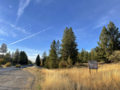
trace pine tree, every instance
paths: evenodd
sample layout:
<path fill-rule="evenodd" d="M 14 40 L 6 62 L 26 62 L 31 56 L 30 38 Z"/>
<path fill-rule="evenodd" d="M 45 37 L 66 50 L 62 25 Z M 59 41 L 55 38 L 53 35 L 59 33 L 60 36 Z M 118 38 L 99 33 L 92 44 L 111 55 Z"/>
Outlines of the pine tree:
<path fill-rule="evenodd" d="M 76 41 L 75 43 L 76 38 L 73 31 L 72 30 L 71 26 L 69 30 L 67 27 L 66 27 L 64 31 L 62 42 L 61 46 L 60 44 L 61 48 L 61 55 L 64 60 L 67 61 L 69 55 L 70 55 L 72 60 L 73 60 L 73 65 L 74 65 L 76 61 L 77 63 L 77 59 L 78 49 L 76 49 L 77 45 Z"/>
<path fill-rule="evenodd" d="M 28 58 L 25 52 L 23 51 L 21 51 L 19 57 L 19 63 L 22 64 L 28 64 Z"/>
<path fill-rule="evenodd" d="M 107 61 L 106 56 L 106 50 L 108 46 L 109 41 L 108 32 L 106 28 L 104 26 L 103 28 L 99 38 L 99 43 L 98 41 L 99 48 L 96 49 L 99 49 L 97 53 L 98 57 L 99 60 L 102 61 Z"/>
<path fill-rule="evenodd" d="M 44 61 L 44 66 L 45 68 L 49 68 L 49 56 L 47 56 L 45 63 Z"/>
<path fill-rule="evenodd" d="M 67 61 L 67 63 L 71 66 L 72 66 L 72 62 L 73 63 L 71 59 L 70 54 Z"/>
<path fill-rule="evenodd" d="M 91 52 L 89 52 L 88 55 L 88 60 L 91 60 Z"/>
<path fill-rule="evenodd" d="M 106 50 L 107 55 L 106 56 L 107 58 L 111 55 L 113 51 L 118 50 L 120 50 L 120 38 L 119 40 L 120 36 L 120 33 L 118 31 L 118 27 L 117 29 L 113 22 L 109 21 L 111 22 L 109 23 L 107 28 L 108 32 L 109 41 L 108 48 Z"/>
<path fill-rule="evenodd" d="M 59 39 L 56 44 L 56 49 L 57 57 L 59 60 L 60 54 L 60 44 Z"/>
<path fill-rule="evenodd" d="M 19 57 L 19 50 L 17 49 L 15 53 L 15 63 L 17 63 L 18 65 Z"/>
<path fill-rule="evenodd" d="M 84 52 L 85 54 L 85 49 L 82 49 L 81 53 L 80 54 L 80 58 L 81 62 L 83 62 Z"/>
<path fill-rule="evenodd" d="M 91 60 L 94 60 L 94 49 L 91 49 Z"/>
<path fill-rule="evenodd" d="M 94 59 L 98 61 L 99 63 L 97 52 L 95 47 L 94 49 Z"/>
<path fill-rule="evenodd" d="M 40 61 L 40 57 L 38 53 L 36 60 L 36 62 L 35 62 L 37 66 L 40 66 L 41 62 Z"/>
<path fill-rule="evenodd" d="M 81 53 L 79 52 L 78 52 L 78 62 L 80 63 L 82 61 L 80 55 L 81 57 Z"/>
<path fill-rule="evenodd" d="M 83 62 L 86 63 L 87 61 L 87 52 L 85 51 L 84 53 Z"/>
<path fill-rule="evenodd" d="M 43 56 L 42 56 L 43 58 L 42 63 L 44 67 L 44 62 L 46 61 L 47 55 L 45 51 L 44 50 Z"/>
<path fill-rule="evenodd" d="M 56 49 L 56 41 L 54 39 L 53 42 L 52 42 L 50 51 L 49 56 L 49 62 L 50 60 L 49 66 L 52 70 L 52 68 L 57 68 L 58 66 L 57 54 Z"/>
<path fill-rule="evenodd" d="M 12 62 L 13 62 L 15 57 L 14 52 L 12 52 L 11 59 L 12 57 Z"/>
<path fill-rule="evenodd" d="M 11 59 L 11 57 L 9 53 L 6 53 L 5 57 L 4 55 L 4 60 L 6 60 L 8 62 L 12 62 Z"/>

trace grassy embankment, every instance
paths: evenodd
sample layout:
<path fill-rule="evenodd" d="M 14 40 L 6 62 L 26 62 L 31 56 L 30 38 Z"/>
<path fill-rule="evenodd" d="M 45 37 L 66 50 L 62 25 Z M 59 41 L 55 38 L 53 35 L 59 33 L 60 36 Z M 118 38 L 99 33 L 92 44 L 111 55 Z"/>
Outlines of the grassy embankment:
<path fill-rule="evenodd" d="M 76 68 L 76 67 L 69 69 L 55 69 L 51 70 L 42 68 L 43 69 L 38 69 L 31 67 L 33 68 L 27 68 L 26 70 L 30 71 L 32 73 L 36 76 L 35 86 L 34 90 L 120 90 L 120 64 L 118 63 L 116 64 L 109 64 L 99 65 L 98 63 L 99 68 L 96 74 L 96 70 L 91 70 L 91 74 L 90 76 L 88 67 L 86 68 Z"/>

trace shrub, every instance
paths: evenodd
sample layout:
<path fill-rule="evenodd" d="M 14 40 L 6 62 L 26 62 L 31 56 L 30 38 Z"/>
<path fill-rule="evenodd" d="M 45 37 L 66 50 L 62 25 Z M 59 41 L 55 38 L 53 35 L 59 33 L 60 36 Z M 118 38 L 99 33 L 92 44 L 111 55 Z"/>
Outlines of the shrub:
<path fill-rule="evenodd" d="M 9 62 L 5 64 L 5 67 L 10 67 L 11 66 L 11 62 Z"/>
<path fill-rule="evenodd" d="M 69 66 L 66 61 L 62 60 L 59 62 L 59 68 L 65 68 Z"/>
<path fill-rule="evenodd" d="M 120 51 L 115 51 L 108 57 L 107 57 L 109 61 L 114 62 L 120 61 Z"/>
<path fill-rule="evenodd" d="M 3 59 L 0 59 L 0 64 L 5 64 L 7 61 Z"/>
<path fill-rule="evenodd" d="M 76 62 L 75 67 L 78 67 L 82 65 L 81 63 Z"/>

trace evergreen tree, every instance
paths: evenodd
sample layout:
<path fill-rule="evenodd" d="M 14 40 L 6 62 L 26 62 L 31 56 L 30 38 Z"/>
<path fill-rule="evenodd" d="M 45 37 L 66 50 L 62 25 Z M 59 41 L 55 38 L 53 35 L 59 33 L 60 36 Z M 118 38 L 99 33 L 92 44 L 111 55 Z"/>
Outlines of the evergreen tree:
<path fill-rule="evenodd" d="M 108 46 L 109 41 L 107 29 L 104 27 L 103 28 L 99 38 L 99 43 L 98 41 L 99 48 L 96 49 L 99 49 L 97 53 L 98 59 L 101 61 L 107 61 L 106 56 L 106 50 Z"/>
<path fill-rule="evenodd" d="M 86 63 L 87 59 L 87 52 L 84 52 L 83 61 L 83 63 Z"/>
<path fill-rule="evenodd" d="M 39 65 L 41 64 L 39 55 L 38 53 L 36 60 L 36 62 L 35 62 L 37 66 L 41 66 Z"/>
<path fill-rule="evenodd" d="M 6 60 L 8 62 L 12 62 L 11 57 L 9 53 L 6 53 L 5 57 L 4 55 L 4 60 Z"/>
<path fill-rule="evenodd" d="M 28 58 L 25 52 L 23 51 L 21 51 L 19 57 L 19 63 L 22 64 L 28 64 Z"/>
<path fill-rule="evenodd" d="M 72 62 L 73 63 L 70 57 L 70 54 L 67 61 L 67 63 L 71 66 L 72 66 Z"/>
<path fill-rule="evenodd" d="M 12 58 L 12 62 L 15 63 L 14 60 L 15 62 L 15 55 L 13 51 L 11 57 Z"/>
<path fill-rule="evenodd" d="M 18 63 L 19 59 L 19 50 L 17 49 L 15 53 L 15 59 L 14 57 L 15 63 Z"/>
<path fill-rule="evenodd" d="M 7 46 L 4 42 L 1 46 L 0 51 L 2 53 L 6 53 L 7 51 Z"/>
<path fill-rule="evenodd" d="M 99 63 L 97 52 L 95 47 L 94 49 L 94 60 L 97 60 Z"/>
<path fill-rule="evenodd" d="M 94 49 L 91 49 L 91 60 L 94 60 Z"/>
<path fill-rule="evenodd" d="M 80 59 L 82 63 L 83 61 L 85 51 L 85 49 L 82 49 L 81 53 L 80 54 Z"/>
<path fill-rule="evenodd" d="M 78 49 L 76 49 L 77 45 L 76 41 L 75 43 L 76 38 L 73 31 L 72 30 L 71 26 L 69 30 L 67 27 L 66 27 L 64 31 L 62 42 L 61 46 L 60 44 L 61 48 L 61 55 L 64 60 L 67 61 L 69 55 L 70 55 L 72 60 L 73 60 L 73 65 L 74 65 L 76 61 L 77 63 L 77 59 Z"/>
<path fill-rule="evenodd" d="M 78 60 L 79 64 L 81 61 L 81 54 L 82 53 L 78 52 Z"/>
<path fill-rule="evenodd" d="M 120 50 L 120 41 L 119 37 L 120 39 L 120 34 L 118 30 L 118 27 L 117 29 L 113 22 L 109 21 L 111 22 L 109 23 L 107 28 L 108 32 L 109 41 L 108 48 L 106 48 L 106 52 L 107 56 L 106 54 L 107 60 L 108 58 L 112 53 L 112 52 L 116 50 Z"/>
<path fill-rule="evenodd" d="M 47 55 L 45 51 L 44 52 L 42 58 L 43 56 L 42 64 L 43 62 L 43 67 L 44 65 L 45 60 L 46 62 Z"/>
<path fill-rule="evenodd" d="M 91 60 L 91 52 L 89 52 L 88 55 L 88 60 Z"/>
<path fill-rule="evenodd" d="M 56 44 L 56 47 L 57 59 L 61 58 L 60 57 L 60 44 L 59 39 Z M 59 59 L 58 61 L 60 61 Z"/>
<path fill-rule="evenodd" d="M 52 70 L 52 68 L 57 68 L 58 66 L 57 54 L 56 49 L 56 41 L 54 39 L 53 42 L 52 42 L 50 51 L 49 56 L 49 62 L 50 60 L 49 66 Z"/>
<path fill-rule="evenodd" d="M 49 68 L 49 56 L 47 56 L 45 63 L 44 61 L 44 66 L 45 68 Z"/>

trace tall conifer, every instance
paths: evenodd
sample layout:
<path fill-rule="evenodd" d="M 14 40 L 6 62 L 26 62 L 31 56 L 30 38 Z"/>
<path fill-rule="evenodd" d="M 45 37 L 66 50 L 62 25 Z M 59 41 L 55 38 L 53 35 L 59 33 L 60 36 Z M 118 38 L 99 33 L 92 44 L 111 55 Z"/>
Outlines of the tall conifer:
<path fill-rule="evenodd" d="M 78 49 L 75 47 L 77 47 L 77 43 L 75 42 L 76 38 L 73 31 L 72 30 L 71 26 L 69 30 L 67 27 L 66 27 L 64 31 L 62 42 L 61 47 L 61 54 L 65 61 L 67 61 L 69 54 L 72 60 L 74 65 L 77 61 L 77 59 Z"/>

